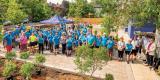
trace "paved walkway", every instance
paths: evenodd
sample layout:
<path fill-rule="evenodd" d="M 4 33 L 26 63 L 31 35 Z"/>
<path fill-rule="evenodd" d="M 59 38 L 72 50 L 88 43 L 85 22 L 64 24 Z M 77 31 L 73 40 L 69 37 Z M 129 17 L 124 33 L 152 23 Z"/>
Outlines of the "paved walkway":
<path fill-rule="evenodd" d="M 109 61 L 106 65 L 104 65 L 102 70 L 99 70 L 94 73 L 93 76 L 97 77 L 104 78 L 106 73 L 109 73 L 113 75 L 115 79 L 116 80 L 160 80 L 160 79 L 156 74 L 155 72 L 151 70 L 147 67 L 142 64 L 128 64 L 125 62 L 120 62 L 115 60 L 111 60 L 113 61 Z M 51 67 L 55 69 L 64 71 L 74 73 L 78 73 L 78 69 L 77 71 L 76 66 L 73 61 L 74 61 L 74 57 L 67 57 L 63 55 L 56 55 L 56 56 L 52 54 L 48 53 L 50 52 L 45 51 L 45 55 L 47 60 L 46 61 L 44 64 L 46 66 Z M 1 46 L 0 48 L 1 52 L 0 51 L 0 56 L 4 56 L 5 54 L 4 50 Z M 32 62 L 34 58 L 34 56 L 30 56 L 30 59 L 26 61 L 31 62 Z M 18 57 L 16 58 L 20 60 L 22 60 L 18 58 Z M 89 75 L 89 73 L 86 74 Z"/>

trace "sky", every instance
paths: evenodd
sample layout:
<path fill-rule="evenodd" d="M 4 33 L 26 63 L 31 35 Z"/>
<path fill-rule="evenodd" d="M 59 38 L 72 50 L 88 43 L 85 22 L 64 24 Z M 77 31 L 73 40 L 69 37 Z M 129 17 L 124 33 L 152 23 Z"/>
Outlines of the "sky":
<path fill-rule="evenodd" d="M 58 3 L 61 4 L 63 0 L 47 0 L 48 4 L 50 2 L 54 3 Z M 67 0 L 65 1 L 70 1 L 71 2 L 75 0 Z M 88 0 L 89 3 L 91 0 Z"/>

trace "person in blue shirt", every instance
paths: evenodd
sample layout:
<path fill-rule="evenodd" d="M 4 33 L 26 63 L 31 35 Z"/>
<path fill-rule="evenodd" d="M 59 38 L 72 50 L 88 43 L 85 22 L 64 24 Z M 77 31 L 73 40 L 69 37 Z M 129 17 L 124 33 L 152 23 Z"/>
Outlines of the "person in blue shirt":
<path fill-rule="evenodd" d="M 85 45 L 87 40 L 86 39 L 86 35 L 82 33 L 79 37 L 79 43 L 81 47 L 82 44 Z"/>
<path fill-rule="evenodd" d="M 75 38 L 74 42 L 74 46 L 76 49 L 79 45 L 79 42 L 78 35 L 76 35 Z"/>
<path fill-rule="evenodd" d="M 21 24 L 20 30 L 25 31 L 26 30 L 26 26 L 23 24 Z"/>
<path fill-rule="evenodd" d="M 54 48 L 55 55 L 56 53 L 57 55 L 59 48 L 60 38 L 58 34 L 58 32 L 56 32 L 56 34 L 53 38 L 53 42 L 55 50 Z"/>
<path fill-rule="evenodd" d="M 6 41 L 6 47 L 7 53 L 10 53 L 12 50 L 12 40 L 13 38 L 10 31 L 9 30 L 8 34 L 6 34 L 3 38 L 4 41 Z"/>
<path fill-rule="evenodd" d="M 89 34 L 87 37 L 87 44 L 91 47 L 89 48 L 93 48 L 95 44 L 96 39 L 95 35 Z"/>
<path fill-rule="evenodd" d="M 104 33 L 102 37 L 102 45 L 103 47 L 107 47 L 107 42 L 108 38 L 106 37 L 106 33 Z"/>
<path fill-rule="evenodd" d="M 67 56 L 71 56 L 72 48 L 72 44 L 73 44 L 71 36 L 68 36 L 70 37 L 66 40 L 67 46 Z"/>
<path fill-rule="evenodd" d="M 110 59 L 111 57 L 112 59 L 113 49 L 114 45 L 114 41 L 112 37 L 110 36 L 109 40 L 107 42 L 107 46 Z"/>
<path fill-rule="evenodd" d="M 50 52 L 53 52 L 53 36 L 51 32 L 48 37 L 49 48 Z"/>
<path fill-rule="evenodd" d="M 102 39 L 101 39 L 100 35 L 97 35 L 96 40 L 96 42 L 95 47 L 98 48 L 101 46 Z"/>
<path fill-rule="evenodd" d="M 25 34 L 27 38 L 28 40 L 31 35 L 31 32 L 28 30 Z"/>
<path fill-rule="evenodd" d="M 48 40 L 47 39 L 49 34 L 48 33 L 46 30 L 41 31 L 44 33 L 42 33 L 43 35 L 45 48 L 47 51 L 49 49 L 48 46 Z"/>
<path fill-rule="evenodd" d="M 44 40 L 41 33 L 40 33 L 38 37 L 38 43 L 39 49 L 39 53 L 42 53 L 43 55 L 44 47 Z"/>
<path fill-rule="evenodd" d="M 133 46 L 131 43 L 131 40 L 129 40 L 125 47 L 125 52 L 127 56 L 127 62 L 129 65 L 130 57 Z"/>
<path fill-rule="evenodd" d="M 85 26 L 82 30 L 85 35 L 87 32 L 87 28 Z"/>

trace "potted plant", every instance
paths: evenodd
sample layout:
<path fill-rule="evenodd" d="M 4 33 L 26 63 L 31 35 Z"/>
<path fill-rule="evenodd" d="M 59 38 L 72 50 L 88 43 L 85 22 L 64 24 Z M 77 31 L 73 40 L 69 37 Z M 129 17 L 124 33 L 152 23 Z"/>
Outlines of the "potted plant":
<path fill-rule="evenodd" d="M 35 63 L 40 66 L 40 65 L 44 65 L 43 64 L 46 60 L 45 56 L 42 54 L 36 54 L 35 59 Z M 41 67 L 37 67 L 36 72 L 37 75 L 41 75 L 41 71 L 42 72 L 40 68 Z"/>
<path fill-rule="evenodd" d="M 16 64 L 11 61 L 10 61 L 6 63 L 5 63 L 2 75 L 7 78 L 5 79 L 7 80 L 14 80 L 13 75 L 13 74 L 16 70 Z"/>
<path fill-rule="evenodd" d="M 26 80 L 30 80 L 32 75 L 32 72 L 34 68 L 34 65 L 31 63 L 26 63 L 22 65 L 20 69 L 20 73 L 24 78 Z"/>
<path fill-rule="evenodd" d="M 20 58 L 23 59 L 28 59 L 30 55 L 29 52 L 24 52 L 20 54 Z"/>
<path fill-rule="evenodd" d="M 7 60 L 11 60 L 16 57 L 16 52 L 9 52 L 11 53 L 7 53 L 6 52 L 5 57 Z"/>
<path fill-rule="evenodd" d="M 114 78 L 112 74 L 106 74 L 105 79 L 103 80 L 114 80 Z"/>

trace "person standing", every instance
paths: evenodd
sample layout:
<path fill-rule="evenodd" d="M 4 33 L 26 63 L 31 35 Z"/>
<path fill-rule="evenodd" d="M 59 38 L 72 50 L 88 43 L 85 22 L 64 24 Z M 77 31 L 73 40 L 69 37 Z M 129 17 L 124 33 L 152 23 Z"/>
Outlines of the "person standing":
<path fill-rule="evenodd" d="M 31 33 L 33 34 L 29 37 L 30 47 L 30 52 L 33 53 L 34 51 L 34 47 L 36 44 L 37 39 L 34 33 Z"/>
<path fill-rule="evenodd" d="M 107 40 L 107 44 L 108 54 L 111 59 L 112 59 L 113 52 L 114 42 L 114 41 L 110 35 L 108 42 Z"/>
<path fill-rule="evenodd" d="M 138 45 L 138 42 L 135 36 L 131 43 L 133 47 L 132 50 L 131 54 L 132 62 L 133 64 L 134 62 L 134 60 L 136 59 L 137 51 L 138 53 L 137 48 L 136 46 Z"/>
<path fill-rule="evenodd" d="M 124 60 L 123 59 L 123 55 L 125 47 L 125 42 L 124 42 L 122 37 L 121 36 L 120 41 L 119 40 L 117 45 L 118 49 L 118 56 L 120 61 Z"/>
<path fill-rule="evenodd" d="M 72 39 L 70 35 L 69 36 L 69 37 L 66 42 L 67 44 L 67 56 L 71 56 L 72 50 L 72 46 L 73 42 L 72 44 Z"/>
<path fill-rule="evenodd" d="M 131 43 L 131 40 L 129 40 L 125 47 L 125 52 L 127 56 L 127 63 L 129 64 L 131 52 L 133 47 Z"/>
<path fill-rule="evenodd" d="M 67 40 L 65 33 L 63 31 L 61 38 L 62 50 L 62 54 L 65 54 L 66 52 L 66 38 Z"/>
<path fill-rule="evenodd" d="M 54 51 L 55 54 L 58 54 L 59 46 L 60 40 L 60 36 L 59 38 L 57 31 L 56 34 L 53 38 L 54 48 L 55 48 Z"/>
<path fill-rule="evenodd" d="M 102 46 L 105 47 L 107 46 L 107 42 L 108 38 L 106 37 L 106 33 L 103 33 L 102 40 Z"/>
<path fill-rule="evenodd" d="M 20 39 L 20 50 L 22 51 L 26 51 L 27 49 L 27 38 L 24 32 L 22 32 Z"/>
<path fill-rule="evenodd" d="M 146 51 L 148 56 L 147 57 L 147 64 L 152 67 L 153 65 L 153 61 L 156 48 L 156 46 L 154 40 L 155 39 L 150 39 L 150 41 L 148 45 L 147 44 L 147 48 Z"/>
<path fill-rule="evenodd" d="M 3 41 L 6 41 L 6 47 L 7 53 L 10 53 L 12 50 L 12 39 L 11 32 L 9 30 L 8 34 L 7 34 L 3 37 Z"/>
<path fill-rule="evenodd" d="M 53 52 L 53 37 L 51 32 L 48 37 L 49 48 L 50 52 Z"/>
<path fill-rule="evenodd" d="M 40 53 L 44 54 L 43 53 L 44 49 L 44 37 L 43 39 L 42 34 L 39 34 L 38 40 L 39 52 Z"/>
<path fill-rule="evenodd" d="M 95 42 L 96 42 L 95 47 L 98 48 L 101 46 L 102 39 L 101 39 L 100 35 L 97 35 Z"/>

